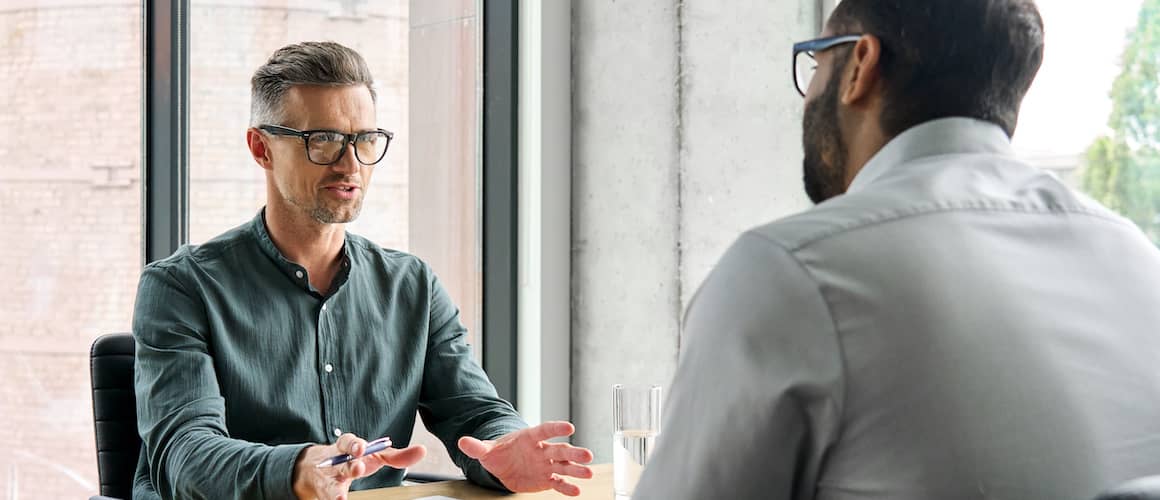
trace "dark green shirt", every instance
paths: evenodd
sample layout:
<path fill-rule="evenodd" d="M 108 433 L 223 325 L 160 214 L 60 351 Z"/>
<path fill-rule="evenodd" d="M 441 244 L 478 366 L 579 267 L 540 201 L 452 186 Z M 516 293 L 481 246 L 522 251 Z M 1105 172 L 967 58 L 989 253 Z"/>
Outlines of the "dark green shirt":
<path fill-rule="evenodd" d="M 172 257 L 148 265 L 141 274 L 132 329 L 137 342 L 136 381 L 138 428 L 144 442 L 133 498 L 293 498 L 292 471 L 299 452 L 311 443 L 333 443 L 341 433 L 352 432 L 368 440 L 389 435 L 397 448 L 409 444 L 417 411 L 471 480 L 492 487 L 502 486 L 477 463 L 458 451 L 456 440 L 465 434 L 488 440 L 527 426 L 509 404 L 499 398 L 482 369 L 472 359 L 458 311 L 428 265 L 412 255 L 384 249 L 360 236 L 346 233 L 342 266 L 327 296 L 311 287 L 305 268 L 285 259 L 271 241 L 261 212 L 252 221 L 202 245 L 181 247 Z M 353 482 L 352 490 L 398 485 L 404 472 L 386 467 L 375 475 Z"/>

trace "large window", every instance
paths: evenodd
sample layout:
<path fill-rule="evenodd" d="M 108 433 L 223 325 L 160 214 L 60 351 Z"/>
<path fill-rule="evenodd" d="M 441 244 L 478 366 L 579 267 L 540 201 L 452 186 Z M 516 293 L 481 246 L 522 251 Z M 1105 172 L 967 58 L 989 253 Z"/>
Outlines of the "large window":
<path fill-rule="evenodd" d="M 141 264 L 141 11 L 140 0 L 90 0 L 82 3 L 41 0 L 6 0 L 0 3 L 0 273 L 7 287 L 0 307 L 0 443 L 0 498 L 86 498 L 98 491 L 89 387 L 88 350 L 93 339 L 103 333 L 127 331 Z"/>
<path fill-rule="evenodd" d="M 1160 77 L 1155 65 L 1160 53 L 1160 0 L 1124 0 L 1100 3 L 1095 16 L 1090 5 L 1069 0 L 1037 0 L 1046 28 L 1045 62 L 1024 103 L 1014 143 L 1020 155 L 1040 167 L 1055 171 L 1062 179 L 1138 224 L 1154 242 L 1160 243 L 1160 97 L 1157 93 Z"/>
<path fill-rule="evenodd" d="M 11 285 L 0 309 L 0 427 L 6 430 L 0 442 L 0 498 L 84 498 L 98 492 L 89 379 L 89 346 L 99 334 L 129 331 L 136 286 L 143 260 L 142 149 L 142 0 L 4 0 L 0 7 L 0 273 Z M 417 254 L 433 266 L 458 305 L 479 359 L 481 352 L 481 179 L 480 175 L 481 13 L 476 0 L 190 0 L 189 206 L 190 243 L 200 243 L 251 218 L 265 201 L 264 176 L 247 154 L 244 139 L 249 109 L 249 76 L 277 47 L 302 40 L 333 40 L 352 46 L 366 57 L 377 79 L 379 125 L 397 134 L 386 161 L 379 166 L 361 217 L 349 228 L 382 245 Z M 419 470 L 454 473 L 441 445 L 423 432 L 415 437 L 433 452 Z M 149 165 L 170 174 L 173 165 Z M 175 216 L 151 213 L 151 221 Z"/>
<path fill-rule="evenodd" d="M 332 40 L 353 48 L 365 57 L 376 80 L 378 126 L 396 133 L 385 160 L 378 164 L 360 216 L 347 228 L 383 246 L 413 253 L 430 263 L 459 306 L 479 360 L 480 302 L 480 243 L 478 161 L 479 112 L 479 16 L 475 0 L 451 1 L 411 0 L 191 0 L 190 29 L 190 236 L 192 243 L 201 243 L 252 218 L 267 199 L 265 172 L 251 160 L 244 141 L 250 110 L 250 76 L 275 50 L 287 44 L 310 40 Z M 415 438 L 429 447 L 429 458 L 417 469 L 455 473 L 440 443 L 419 427 Z"/>

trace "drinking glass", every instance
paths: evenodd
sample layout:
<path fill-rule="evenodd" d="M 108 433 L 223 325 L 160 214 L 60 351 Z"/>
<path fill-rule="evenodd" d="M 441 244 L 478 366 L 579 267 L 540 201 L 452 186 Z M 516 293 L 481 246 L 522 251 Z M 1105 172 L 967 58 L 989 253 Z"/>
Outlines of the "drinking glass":
<path fill-rule="evenodd" d="M 618 384 L 613 386 L 613 471 L 614 495 L 617 500 L 629 500 L 647 462 L 660 432 L 661 390 L 660 385 L 628 385 Z"/>

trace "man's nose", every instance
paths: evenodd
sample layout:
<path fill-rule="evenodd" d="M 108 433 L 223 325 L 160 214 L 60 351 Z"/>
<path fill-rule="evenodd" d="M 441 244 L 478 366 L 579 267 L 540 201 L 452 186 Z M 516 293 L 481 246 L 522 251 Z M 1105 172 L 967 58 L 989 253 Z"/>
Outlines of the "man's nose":
<path fill-rule="evenodd" d="M 346 149 L 339 160 L 330 166 L 334 170 L 342 172 L 357 172 L 361 166 L 361 164 L 357 158 L 353 142 L 346 145 Z"/>

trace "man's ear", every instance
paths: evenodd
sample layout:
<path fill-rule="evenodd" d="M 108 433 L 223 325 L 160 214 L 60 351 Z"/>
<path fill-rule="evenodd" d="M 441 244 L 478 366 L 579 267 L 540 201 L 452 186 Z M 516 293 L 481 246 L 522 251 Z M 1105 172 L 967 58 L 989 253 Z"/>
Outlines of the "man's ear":
<path fill-rule="evenodd" d="M 854 105 L 865 102 L 880 82 L 881 76 L 880 58 L 882 49 L 880 40 L 875 35 L 863 35 L 856 43 L 852 50 L 851 56 L 847 64 L 846 84 L 840 96 L 842 103 L 848 105 Z"/>
<path fill-rule="evenodd" d="M 267 138 L 262 132 L 252 127 L 247 130 L 246 137 L 247 145 L 252 157 L 261 168 L 268 170 L 272 170 L 272 157 Z"/>

